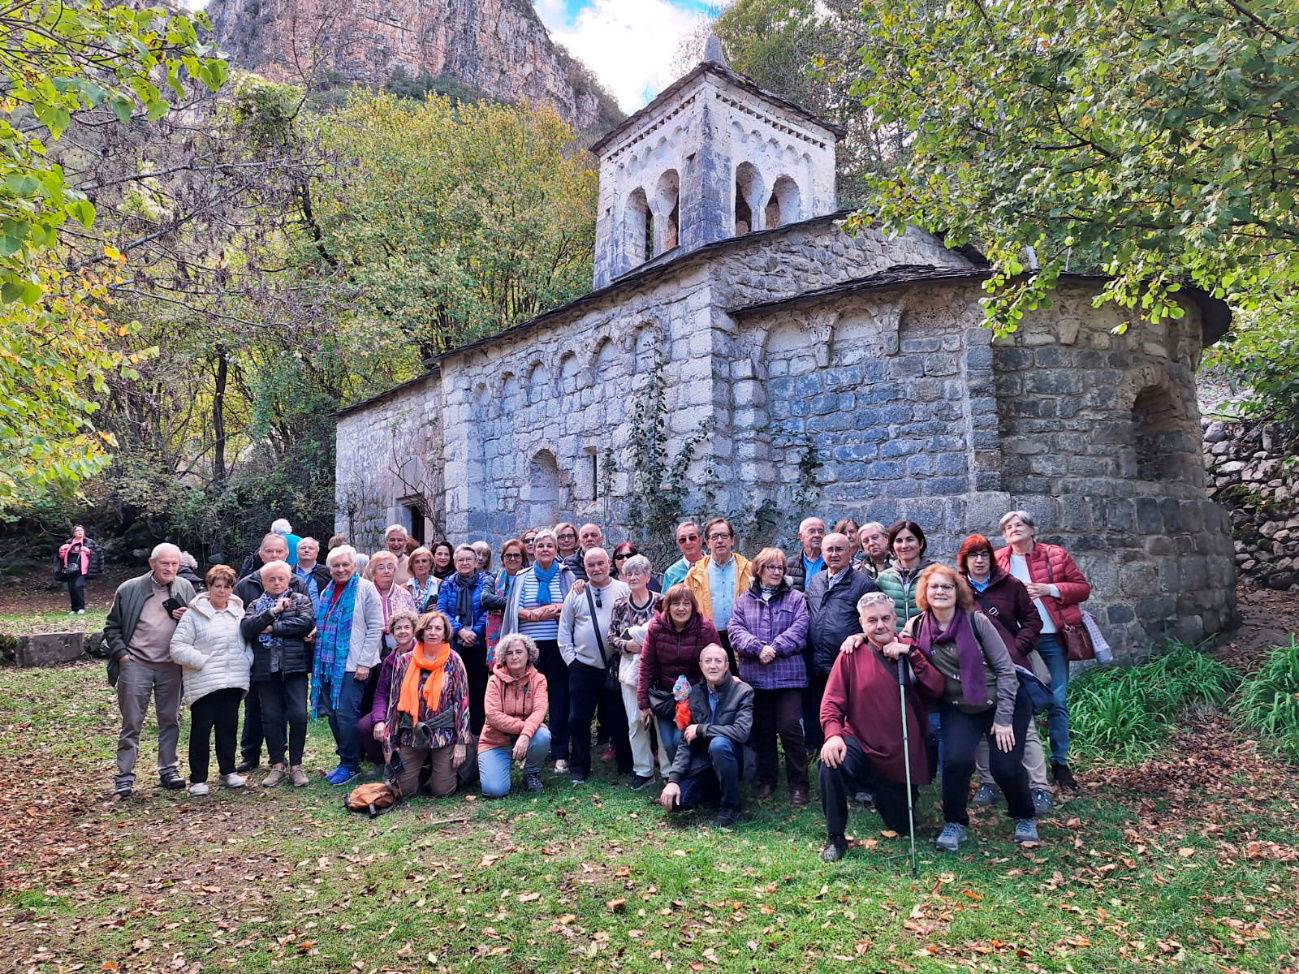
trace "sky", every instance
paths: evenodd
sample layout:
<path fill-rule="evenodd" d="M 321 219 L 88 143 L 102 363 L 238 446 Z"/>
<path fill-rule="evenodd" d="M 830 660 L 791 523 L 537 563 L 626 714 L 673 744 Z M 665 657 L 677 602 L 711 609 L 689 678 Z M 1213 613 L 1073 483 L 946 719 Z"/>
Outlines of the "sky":
<path fill-rule="evenodd" d="M 534 7 L 554 40 L 585 64 L 614 96 L 623 112 L 631 113 L 647 103 L 673 80 L 672 63 L 682 40 L 700 24 L 716 15 L 730 0 L 533 0 Z"/>

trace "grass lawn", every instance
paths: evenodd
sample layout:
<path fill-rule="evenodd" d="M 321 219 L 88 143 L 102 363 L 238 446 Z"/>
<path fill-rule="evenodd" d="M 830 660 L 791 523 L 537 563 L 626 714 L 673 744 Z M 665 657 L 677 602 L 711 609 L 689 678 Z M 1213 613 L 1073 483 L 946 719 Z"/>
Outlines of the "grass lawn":
<path fill-rule="evenodd" d="M 108 807 L 117 720 L 100 664 L 42 670 L 0 669 L 0 777 L 4 790 L 0 923 L 6 943 L 0 968 L 16 970 L 587 971 L 738 970 L 1067 971 L 1294 972 L 1299 954 L 1299 866 L 1295 835 L 1299 779 L 1231 732 L 1220 717 L 1181 732 L 1168 751 L 1138 767 L 1082 768 L 1085 790 L 1042 821 L 1039 848 L 1015 848 L 1004 816 L 977 811 L 971 841 L 960 855 L 941 856 L 923 843 L 919 880 L 910 879 L 904 841 L 884 835 L 874 813 L 854 813 L 849 826 L 858 841 L 839 865 L 818 861 L 824 828 L 817 805 L 794 813 L 783 800 L 752 804 L 738 828 L 714 832 L 703 815 L 670 822 L 651 798 L 615 783 L 607 764 L 581 789 L 547 772 L 544 795 L 413 801 L 374 821 L 342 811 L 341 794 L 318 775 L 334 763 L 327 727 L 313 722 L 306 761 L 314 782 L 305 789 L 222 791 L 203 799 L 156 789 L 152 727 L 143 746 L 137 797 L 124 806 Z M 929 839 L 940 825 L 932 787 L 923 794 L 921 835 Z"/>

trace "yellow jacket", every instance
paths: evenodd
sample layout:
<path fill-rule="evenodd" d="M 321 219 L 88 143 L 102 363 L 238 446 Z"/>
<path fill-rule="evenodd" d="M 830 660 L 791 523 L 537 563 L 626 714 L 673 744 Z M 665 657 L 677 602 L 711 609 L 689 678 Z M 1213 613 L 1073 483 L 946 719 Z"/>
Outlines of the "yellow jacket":
<path fill-rule="evenodd" d="M 703 615 L 711 621 L 714 617 L 708 579 L 708 568 L 712 555 L 708 555 L 693 564 L 687 573 L 684 582 L 696 597 Z M 751 587 L 754 577 L 748 559 L 737 553 L 733 553 L 732 557 L 736 564 L 736 586 L 733 598 L 738 601 L 739 596 Z"/>

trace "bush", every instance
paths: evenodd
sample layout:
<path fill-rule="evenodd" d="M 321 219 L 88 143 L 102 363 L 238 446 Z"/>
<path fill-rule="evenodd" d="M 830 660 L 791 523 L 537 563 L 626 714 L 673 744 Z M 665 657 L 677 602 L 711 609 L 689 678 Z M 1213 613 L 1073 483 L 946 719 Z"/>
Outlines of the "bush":
<path fill-rule="evenodd" d="M 1292 635 L 1290 644 L 1274 649 L 1257 673 L 1246 681 L 1233 708 L 1234 715 L 1249 727 L 1259 732 L 1266 742 L 1288 761 L 1299 762 L 1299 641 Z"/>
<path fill-rule="evenodd" d="M 1192 646 L 1172 641 L 1165 652 L 1135 667 L 1092 667 L 1069 685 L 1069 700 L 1072 749 L 1082 756 L 1121 762 L 1141 760 L 1150 756 L 1167 740 L 1180 718 L 1189 711 L 1222 708 L 1239 680 L 1234 671 Z"/>

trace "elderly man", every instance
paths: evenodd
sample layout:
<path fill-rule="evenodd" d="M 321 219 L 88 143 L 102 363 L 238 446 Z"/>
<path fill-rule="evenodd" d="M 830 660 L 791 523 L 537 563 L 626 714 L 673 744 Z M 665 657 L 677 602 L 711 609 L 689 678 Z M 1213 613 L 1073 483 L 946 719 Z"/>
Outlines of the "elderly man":
<path fill-rule="evenodd" d="M 660 802 L 667 811 L 685 810 L 707 801 L 716 800 L 719 807 L 713 823 L 715 827 L 730 827 L 741 815 L 740 780 L 751 776 L 756 764 L 749 742 L 753 719 L 753 688 L 730 674 L 725 650 L 719 644 L 710 644 L 701 651 L 699 661 L 703 679 L 691 689 L 688 700 L 689 719 L 668 774 L 668 783 L 661 792 Z"/>
<path fill-rule="evenodd" d="M 943 676 L 919 653 L 910 653 L 911 647 L 896 640 L 896 615 L 892 599 L 885 593 L 871 590 L 858 600 L 858 613 L 867 641 L 853 652 L 839 654 L 832 667 L 819 714 L 825 740 L 820 753 L 820 790 L 828 837 L 820 857 L 829 863 L 841 859 L 846 851 L 847 789 L 873 792 L 875 804 L 887 828 L 906 836 L 909 832 L 906 761 L 910 764 L 911 802 L 930 776 L 924 741 L 926 701 L 940 698 L 946 685 Z M 907 688 L 908 749 L 902 747 L 902 712 L 898 673 L 898 666 L 907 667 L 904 677 Z"/>
<path fill-rule="evenodd" d="M 384 535 L 384 547 L 397 558 L 397 567 L 393 584 L 399 586 L 405 586 L 411 576 L 408 565 L 407 542 L 407 531 L 402 525 L 393 524 L 386 528 Z"/>
<path fill-rule="evenodd" d="M 604 546 L 604 538 L 602 530 L 597 524 L 587 522 L 577 530 L 578 548 L 563 559 L 564 564 L 572 571 L 576 579 L 580 581 L 585 581 L 587 577 L 585 567 L 585 554 L 595 548 Z"/>
<path fill-rule="evenodd" d="M 256 555 L 257 565 L 245 574 L 235 586 L 234 594 L 240 598 L 246 608 L 262 594 L 263 589 L 260 571 L 265 564 L 276 561 L 288 562 L 288 543 L 284 536 L 273 532 L 264 535 Z M 240 760 L 235 772 L 242 775 L 258 767 L 264 738 L 258 694 L 252 691 L 244 699 L 244 720 L 240 740 Z M 300 579 L 295 579 L 294 591 L 307 592 L 305 584 Z"/>
<path fill-rule="evenodd" d="M 892 562 L 889 554 L 887 528 L 878 521 L 865 524 L 859 530 L 857 539 L 860 547 L 853 560 L 854 567 L 872 579 L 877 579 L 881 572 L 891 567 Z"/>
<path fill-rule="evenodd" d="M 298 561 L 294 569 L 295 576 L 302 581 L 314 605 L 318 602 L 321 593 L 331 580 L 328 569 L 319 559 L 320 544 L 317 540 L 310 536 L 301 538 L 298 544 Z"/>
<path fill-rule="evenodd" d="M 112 799 L 122 801 L 132 796 L 141 729 L 152 695 L 158 723 L 158 770 L 162 787 L 177 790 L 186 786 L 178 770 L 179 711 L 182 694 L 182 668 L 171 660 L 170 643 L 178 622 L 195 594 L 190 582 L 178 577 L 181 549 L 164 542 L 154 548 L 149 559 L 150 572 L 125 582 L 116 590 L 103 633 L 110 656 L 109 681 L 115 685 L 122 722 L 117 751 L 117 770 Z"/>
<path fill-rule="evenodd" d="M 809 681 L 804 703 L 804 728 L 810 752 L 821 744 L 820 715 L 822 696 L 831 670 L 843 641 L 848 635 L 861 632 L 857 603 L 863 595 L 877 588 L 871 579 L 851 567 L 852 542 L 844 534 L 832 533 L 823 538 L 821 550 L 827 566 L 809 581 L 805 592 L 809 617 L 808 639 L 805 655 Z"/>
<path fill-rule="evenodd" d="M 569 771 L 574 784 L 584 783 L 591 770 L 591 720 L 603 700 L 610 710 L 623 708 L 621 694 L 615 680 L 608 684 L 605 677 L 611 665 L 617 666 L 620 654 L 607 643 L 615 601 L 631 594 L 627 585 L 610 577 L 611 563 L 607 552 L 600 546 L 585 552 L 586 583 L 579 592 L 575 587 L 568 592 L 562 605 L 558 626 L 559 651 L 568 667 L 569 704 Z M 632 758 L 627 725 L 624 721 L 610 721 L 609 731 L 613 739 L 618 772 L 623 775 L 632 773 Z"/>
<path fill-rule="evenodd" d="M 669 567 L 664 573 L 662 585 L 664 593 L 673 585 L 684 582 L 689 569 L 705 556 L 702 540 L 702 533 L 697 523 L 691 519 L 680 523 L 675 530 L 675 541 L 682 554 L 682 558 Z"/>
<path fill-rule="evenodd" d="M 816 574 L 825 569 L 825 563 L 822 553 L 822 545 L 826 532 L 826 524 L 821 518 L 812 516 L 804 519 L 799 526 L 798 533 L 800 548 L 794 553 L 787 555 L 787 563 L 786 576 L 791 587 L 804 592 L 807 583 Z"/>
<path fill-rule="evenodd" d="M 685 583 L 694 594 L 702 614 L 714 624 L 731 664 L 732 671 L 739 673 L 726 630 L 737 597 L 753 583 L 753 574 L 747 559 L 734 551 L 734 530 L 725 518 L 714 518 L 705 524 L 704 537 L 709 549 L 709 556 L 700 560 L 687 573 Z"/>

